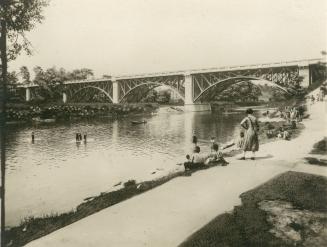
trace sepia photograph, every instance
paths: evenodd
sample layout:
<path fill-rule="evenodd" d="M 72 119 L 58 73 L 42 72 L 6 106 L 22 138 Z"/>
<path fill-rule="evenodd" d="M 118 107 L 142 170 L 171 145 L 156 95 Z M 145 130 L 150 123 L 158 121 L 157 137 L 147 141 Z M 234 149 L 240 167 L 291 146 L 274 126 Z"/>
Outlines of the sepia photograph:
<path fill-rule="evenodd" d="M 280 247 L 326 247 L 327 241 L 327 2 L 322 0 L 70 0 L 0 0 L 0 149 L 1 156 L 0 199 L 1 247 Z"/>

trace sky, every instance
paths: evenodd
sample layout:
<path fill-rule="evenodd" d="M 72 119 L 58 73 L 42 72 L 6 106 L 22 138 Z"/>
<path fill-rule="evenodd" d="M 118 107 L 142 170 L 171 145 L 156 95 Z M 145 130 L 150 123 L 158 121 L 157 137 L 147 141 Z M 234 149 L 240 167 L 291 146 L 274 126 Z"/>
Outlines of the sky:
<path fill-rule="evenodd" d="M 94 71 L 96 77 L 100 77 L 104 74 L 111 75 L 119 75 L 206 68 L 236 65 L 243 65 L 321 57 L 320 51 L 326 50 L 327 38 L 327 1 L 323 0 L 123 0 L 50 0 L 50 4 L 44 11 L 45 20 L 32 31 L 26 35 L 33 45 L 33 56 L 23 55 L 9 64 L 9 69 L 15 70 L 24 65 L 31 69 L 35 66 L 46 68 L 54 66 L 68 70 L 80 68 L 89 68 Z"/>

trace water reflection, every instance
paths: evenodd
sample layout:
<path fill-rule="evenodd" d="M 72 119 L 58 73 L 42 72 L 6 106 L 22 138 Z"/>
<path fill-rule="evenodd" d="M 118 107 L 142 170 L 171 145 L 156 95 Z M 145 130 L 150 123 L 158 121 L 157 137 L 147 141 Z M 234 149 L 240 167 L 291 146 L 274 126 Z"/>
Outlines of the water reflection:
<path fill-rule="evenodd" d="M 45 125 L 12 127 L 8 128 L 7 148 L 7 219 L 7 225 L 17 225 L 22 218 L 32 215 L 40 215 L 68 211 L 82 202 L 84 198 L 114 189 L 114 185 L 129 179 L 146 180 L 163 175 L 174 169 L 178 169 L 177 162 L 183 161 L 186 153 L 190 153 L 192 149 L 192 130 L 196 131 L 201 149 L 205 152 L 210 152 L 210 138 L 215 135 L 217 141 L 223 143 L 228 141 L 238 135 L 238 128 L 242 115 L 237 114 L 225 115 L 204 112 L 200 113 L 189 113 L 171 112 L 166 108 L 161 108 L 156 115 L 132 120 L 146 120 L 148 124 L 132 125 L 129 118 L 116 120 L 104 119 L 97 119 L 72 123 L 60 123 Z M 76 132 L 87 133 L 88 139 L 87 144 L 82 143 L 76 144 L 75 136 Z M 31 134 L 34 130 L 35 140 L 31 145 Z"/>

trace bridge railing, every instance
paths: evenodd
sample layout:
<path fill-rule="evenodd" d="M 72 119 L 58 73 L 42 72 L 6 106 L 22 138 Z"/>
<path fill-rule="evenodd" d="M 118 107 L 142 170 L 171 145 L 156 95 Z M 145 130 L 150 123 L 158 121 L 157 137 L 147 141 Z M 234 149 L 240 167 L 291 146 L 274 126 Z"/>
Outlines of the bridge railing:
<path fill-rule="evenodd" d="M 267 63 L 247 65 L 230 66 L 216 67 L 209 68 L 203 69 L 195 69 L 187 70 L 173 71 L 169 71 L 153 73 L 146 73 L 130 75 L 124 75 L 114 76 L 117 80 L 121 79 L 125 79 L 142 78 L 147 77 L 170 76 L 174 75 L 193 74 L 206 73 L 215 72 L 219 72 L 237 70 L 251 69 L 260 68 L 281 67 L 284 66 L 307 66 L 307 65 L 321 62 L 325 62 L 323 59 L 319 58 L 316 58 L 312 59 L 308 59 L 288 61 L 284 61 L 271 63 Z"/>

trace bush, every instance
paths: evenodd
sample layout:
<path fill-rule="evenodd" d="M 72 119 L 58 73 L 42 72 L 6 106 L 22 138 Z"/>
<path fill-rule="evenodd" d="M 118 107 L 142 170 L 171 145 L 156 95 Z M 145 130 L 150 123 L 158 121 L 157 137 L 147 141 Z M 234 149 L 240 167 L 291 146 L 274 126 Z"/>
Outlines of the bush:
<path fill-rule="evenodd" d="M 132 187 L 136 186 L 136 181 L 134 180 L 129 180 L 123 184 L 125 188 L 128 187 Z"/>

